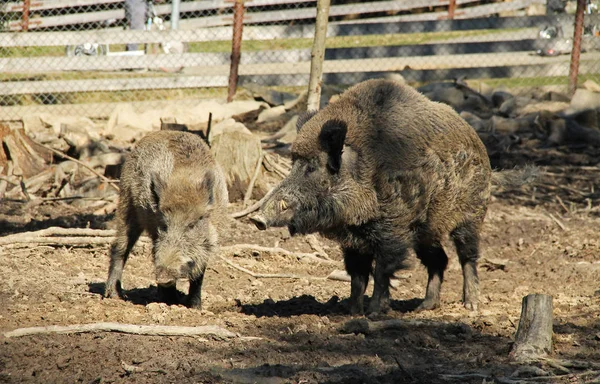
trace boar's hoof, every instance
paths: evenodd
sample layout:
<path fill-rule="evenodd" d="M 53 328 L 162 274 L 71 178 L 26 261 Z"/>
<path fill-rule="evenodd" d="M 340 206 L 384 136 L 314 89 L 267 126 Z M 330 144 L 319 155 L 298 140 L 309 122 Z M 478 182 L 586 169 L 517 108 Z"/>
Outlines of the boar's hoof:
<path fill-rule="evenodd" d="M 429 300 L 425 299 L 415 310 L 415 312 L 425 311 L 426 310 L 432 310 L 438 308 L 439 308 L 440 304 L 439 301 Z"/>
<path fill-rule="evenodd" d="M 478 304 L 475 302 L 465 302 L 464 305 L 465 308 L 470 311 L 476 311 L 478 308 Z"/>
<path fill-rule="evenodd" d="M 202 309 L 201 300 L 197 298 L 188 298 L 186 305 L 188 308 L 200 310 Z"/>
<path fill-rule="evenodd" d="M 108 286 L 105 287 L 104 298 L 123 298 L 122 288 L 121 290 L 120 284 L 117 285 L 112 287 Z"/>
<path fill-rule="evenodd" d="M 252 223 L 260 230 L 266 230 L 268 226 L 266 220 L 262 215 L 259 214 L 252 216 L 249 218 Z"/>

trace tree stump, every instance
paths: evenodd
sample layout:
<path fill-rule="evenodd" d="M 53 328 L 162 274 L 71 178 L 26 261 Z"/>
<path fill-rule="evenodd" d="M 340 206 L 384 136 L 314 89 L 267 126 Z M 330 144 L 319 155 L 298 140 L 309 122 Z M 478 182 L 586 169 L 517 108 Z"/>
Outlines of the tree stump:
<path fill-rule="evenodd" d="M 10 159 L 14 167 L 13 173 L 28 178 L 36 175 L 46 169 L 47 165 L 52 162 L 52 153 L 27 136 L 23 129 L 11 129 L 6 125 L 0 123 L 0 141 L 2 145 L 0 157 L 0 166 L 6 167 Z"/>
<path fill-rule="evenodd" d="M 552 352 L 553 318 L 552 311 L 553 307 L 552 300 L 552 296 L 543 294 L 530 294 L 523 298 L 521 315 L 515 339 L 515 342 L 509 355 L 512 360 L 519 362 L 524 362 L 536 360 L 546 356 Z"/>

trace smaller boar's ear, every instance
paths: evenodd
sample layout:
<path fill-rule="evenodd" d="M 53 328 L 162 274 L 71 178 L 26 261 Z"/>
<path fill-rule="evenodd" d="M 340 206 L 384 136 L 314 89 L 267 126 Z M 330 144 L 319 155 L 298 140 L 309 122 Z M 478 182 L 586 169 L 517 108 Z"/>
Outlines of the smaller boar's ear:
<path fill-rule="evenodd" d="M 157 208 L 159 205 L 159 203 L 162 192 L 164 189 L 164 184 L 157 173 L 153 172 L 150 177 L 150 189 L 152 196 L 154 202 Z"/>
<path fill-rule="evenodd" d="M 296 128 L 298 133 L 307 121 L 308 122 L 312 117 L 316 115 L 318 111 L 316 110 L 310 110 L 300 114 L 296 123 Z"/>
<path fill-rule="evenodd" d="M 323 126 L 319 138 L 320 145 L 328 154 L 328 160 L 327 167 L 331 173 L 338 173 L 341 166 L 342 155 L 344 143 L 347 132 L 347 124 L 340 120 L 328 120 Z"/>
<path fill-rule="evenodd" d="M 200 186 L 200 187 L 203 193 L 204 192 L 208 193 L 208 205 L 212 205 L 214 202 L 214 192 L 215 176 L 212 170 L 208 170 L 205 174 L 202 182 Z"/>

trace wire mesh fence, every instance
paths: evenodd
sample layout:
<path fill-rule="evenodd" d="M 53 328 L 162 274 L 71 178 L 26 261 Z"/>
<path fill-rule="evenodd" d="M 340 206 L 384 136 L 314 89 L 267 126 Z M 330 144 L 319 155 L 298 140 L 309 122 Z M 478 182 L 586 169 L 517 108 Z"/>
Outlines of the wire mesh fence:
<path fill-rule="evenodd" d="M 50 108 L 67 113 L 77 110 L 93 115 L 106 116 L 118 102 L 143 103 L 157 106 L 166 101 L 185 102 L 207 97 L 226 98 L 230 77 L 235 0 L 152 1 L 148 0 L 26 0 L 19 2 L 5 2 L 0 5 L 0 120 L 18 119 L 25 114 Z M 413 85 L 460 78 L 479 79 L 492 86 L 501 85 L 514 89 L 546 86 L 567 87 L 573 34 L 575 2 L 558 0 L 448 0 L 380 1 L 334 0 L 331 5 L 323 77 L 324 84 L 342 88 L 368 78 L 399 75 Z M 238 86 L 254 84 L 282 89 L 305 88 L 308 83 L 310 56 L 317 0 L 248 0 L 243 3 L 244 11 Z M 587 0 L 579 72 L 580 80 L 600 77 L 600 42 L 597 3 Z"/>

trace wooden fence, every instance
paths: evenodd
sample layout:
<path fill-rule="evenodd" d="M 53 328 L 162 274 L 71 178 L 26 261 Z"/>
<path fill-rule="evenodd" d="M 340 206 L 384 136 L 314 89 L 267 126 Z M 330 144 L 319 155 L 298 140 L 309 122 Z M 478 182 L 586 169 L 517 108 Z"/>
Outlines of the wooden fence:
<path fill-rule="evenodd" d="M 545 44 L 536 37 L 540 27 L 554 23 L 571 24 L 573 16 L 465 17 L 479 13 L 485 5 L 476 5 L 468 8 L 457 9 L 454 20 L 440 19 L 436 12 L 430 12 L 430 20 L 400 21 L 382 18 L 385 22 L 370 20 L 359 22 L 340 21 L 331 23 L 328 29 L 328 38 L 419 33 L 439 38 L 422 44 L 348 47 L 327 49 L 324 66 L 324 82 L 334 84 L 351 84 L 365 79 L 397 73 L 414 82 L 426 82 L 462 77 L 473 78 L 514 78 L 568 76 L 570 56 L 540 57 L 533 53 Z M 132 56 L 108 56 L 86 57 L 5 55 L 0 51 L 0 103 L 26 95 L 49 95 L 88 92 L 145 91 L 228 86 L 230 53 L 191 52 L 187 53 Z M 232 32 L 230 27 L 217 26 L 173 31 L 135 31 L 108 29 L 73 32 L 56 32 L 0 33 L 0 49 L 17 51 L 23 47 L 61 47 L 92 42 L 111 45 L 132 41 L 143 43 L 156 43 L 173 40 L 190 43 L 213 41 L 231 41 Z M 310 49 L 275 49 L 266 51 L 243 51 L 239 72 L 241 85 L 251 82 L 266 85 L 303 86 L 307 84 L 310 67 Z M 313 38 L 314 25 L 250 25 L 244 27 L 244 40 L 280 40 L 292 38 Z M 600 74 L 600 53 L 591 50 L 581 55 L 580 74 Z M 38 107 L 7 105 L 0 108 L 0 120 L 18 118 Z M 43 0 L 34 3 L 38 7 L 56 7 L 75 2 L 82 5 L 92 2 L 87 0 Z M 200 4 L 219 8 L 226 3 L 221 0 L 197 2 L 183 2 L 182 9 Z M 523 7 L 540 3 L 540 0 L 515 0 L 509 3 L 497 3 Z M 383 1 L 371 3 L 353 4 L 354 8 L 372 5 L 376 7 L 409 2 Z M 277 2 L 282 4 L 290 0 L 255 0 L 245 3 L 257 5 Z M 54 74 L 73 74 L 101 72 L 101 76 L 48 76 Z M 2 9 L 7 12 L 17 10 L 21 3 L 6 3 Z M 141 74 L 122 72 L 130 68 L 148 68 L 148 72 Z M 177 73 L 163 73 L 161 69 L 176 66 L 184 69 Z M 430 3 L 435 0 L 416 0 L 410 4 L 414 6 Z M 456 37 L 456 31 L 472 32 L 460 38 Z M 488 14 L 497 13 L 499 8 L 488 9 Z M 314 12 L 314 8 L 307 8 L 303 10 Z M 100 0 L 107 3 L 118 1 Z"/>

